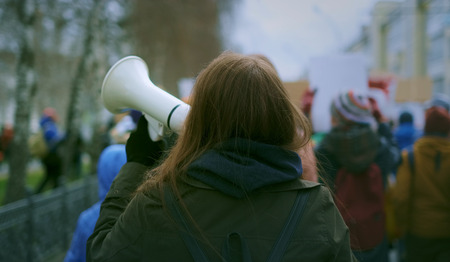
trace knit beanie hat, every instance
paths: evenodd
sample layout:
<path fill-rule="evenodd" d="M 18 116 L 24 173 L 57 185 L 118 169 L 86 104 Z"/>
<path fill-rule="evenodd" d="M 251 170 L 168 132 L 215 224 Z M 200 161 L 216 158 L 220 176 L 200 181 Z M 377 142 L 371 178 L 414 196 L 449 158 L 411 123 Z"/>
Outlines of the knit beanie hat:
<path fill-rule="evenodd" d="M 448 113 L 450 110 L 450 102 L 448 97 L 442 94 L 437 94 L 439 95 L 436 95 L 426 104 L 426 108 L 429 109 L 433 107 L 441 107 L 445 109 Z"/>
<path fill-rule="evenodd" d="M 442 135 L 446 136 L 450 130 L 450 117 L 449 113 L 450 109 L 450 102 L 448 97 L 442 94 L 441 95 L 437 94 L 426 104 L 425 119 L 425 123 L 424 132 L 429 135 L 431 134 L 438 135 Z"/>
<path fill-rule="evenodd" d="M 450 117 L 448 109 L 448 103 L 447 106 L 441 104 L 442 101 L 439 101 L 439 105 L 433 106 L 426 110 L 425 115 L 425 124 L 424 131 L 426 135 L 438 135 L 447 136 L 450 131 Z"/>
<path fill-rule="evenodd" d="M 346 125 L 354 123 L 368 125 L 372 123 L 374 119 L 371 112 L 370 105 L 369 101 L 367 96 L 362 94 L 357 94 L 351 90 L 340 94 L 335 98 L 333 99 L 331 107 L 331 113 L 334 118 L 338 121 L 338 125 Z"/>

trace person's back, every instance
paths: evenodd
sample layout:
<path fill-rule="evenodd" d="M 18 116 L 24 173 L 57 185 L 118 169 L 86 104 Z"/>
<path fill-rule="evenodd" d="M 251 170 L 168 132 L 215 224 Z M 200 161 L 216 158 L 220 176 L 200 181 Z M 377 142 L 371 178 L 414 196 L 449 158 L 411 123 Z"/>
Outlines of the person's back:
<path fill-rule="evenodd" d="M 448 138 L 431 137 L 425 136 L 416 142 L 413 149 L 415 174 L 414 198 L 413 202 L 414 218 L 412 221 L 411 232 L 420 236 L 427 237 L 450 237 L 450 210 L 448 210 L 450 198 L 449 185 L 450 187 L 450 142 Z M 403 182 L 400 179 L 399 183 Z"/>
<path fill-rule="evenodd" d="M 155 164 L 161 153 L 160 143 L 151 141 L 148 135 L 147 121 L 141 116 L 136 132 L 132 133 L 127 143 L 127 163 L 121 171 L 102 205 L 101 213 L 93 234 L 88 241 L 88 261 L 139 261 L 147 259 L 154 261 L 222 261 L 230 256 L 235 259 L 244 257 L 256 261 L 267 261 L 270 254 L 283 261 L 355 261 L 349 245 L 349 233 L 333 201 L 329 190 L 317 183 L 301 180 L 302 164 L 297 152 L 308 144 L 311 132 L 309 122 L 290 102 L 280 80 L 270 64 L 256 58 L 229 53 L 220 56 L 201 72 L 197 79 L 191 101 L 192 106 L 176 143 L 162 163 L 147 173 L 148 168 Z"/>
<path fill-rule="evenodd" d="M 203 183 L 191 179 L 186 181 L 189 186 L 180 191 L 181 195 L 187 203 L 186 207 L 196 224 L 202 229 L 202 233 L 210 243 L 206 243 L 200 239 L 199 243 L 210 261 L 222 261 L 220 256 L 217 252 L 224 252 L 223 246 L 228 242 L 235 248 L 240 245 L 240 240 L 248 246 L 249 253 L 253 261 L 266 261 L 281 235 L 284 226 L 287 221 L 296 196 L 299 190 L 310 190 L 309 200 L 302 217 L 295 230 L 286 251 L 282 253 L 284 261 L 296 261 L 300 259 L 307 261 L 351 261 L 351 252 L 344 246 L 348 245 L 348 231 L 342 222 L 334 223 L 341 220 L 340 214 L 331 203 L 331 197 L 328 191 L 322 187 L 305 180 L 273 188 L 263 188 L 243 199 L 228 196 Z M 148 247 L 146 254 L 153 254 L 154 261 L 194 261 L 189 250 L 185 248 L 181 240 L 174 241 L 178 233 L 179 228 L 174 225 L 161 210 L 144 219 L 149 222 L 133 228 L 134 232 L 137 232 L 142 225 L 148 230 L 144 233 L 145 242 Z M 162 204 L 156 192 L 149 192 L 145 203 L 158 206 Z"/>
<path fill-rule="evenodd" d="M 296 155 L 264 144 L 249 143 L 240 139 L 228 141 L 228 149 L 208 151 L 189 167 L 187 177 L 178 183 L 180 196 L 185 204 L 192 219 L 210 243 L 206 243 L 199 238 L 200 245 L 210 261 L 221 261 L 220 257 L 209 245 L 222 252 L 222 247 L 228 240 L 234 248 L 241 241 L 234 233 L 238 233 L 248 246 L 253 261 L 263 261 L 268 258 L 271 250 L 281 234 L 284 225 L 287 221 L 297 195 L 310 190 L 309 200 L 302 218 L 296 228 L 288 249 L 284 255 L 284 261 L 295 261 L 300 258 L 310 261 L 348 261 L 352 259 L 348 247 L 348 232 L 337 209 L 332 203 L 329 191 L 316 183 L 295 179 L 298 175 L 297 168 L 282 163 L 295 163 Z M 143 252 L 140 244 L 128 245 L 125 250 L 118 247 L 116 242 L 104 242 L 102 246 L 109 261 L 119 261 L 125 257 L 131 259 L 148 255 L 155 261 L 192 261 L 189 251 L 178 237 L 178 228 L 168 216 L 166 208 L 161 208 L 166 198 L 162 198 L 158 188 L 139 194 L 127 208 L 127 213 L 115 228 L 126 235 L 120 237 L 122 241 L 130 243 L 143 242 L 146 248 Z M 233 148 L 237 143 L 243 150 L 248 150 L 250 155 L 259 157 L 257 162 L 247 155 L 234 154 L 229 149 Z M 141 167 L 127 165 L 128 175 L 140 177 L 133 169 Z M 246 191 L 235 184 L 237 179 L 246 185 Z M 289 172 L 277 170 L 281 167 L 290 168 Z M 245 172 L 247 177 L 239 178 L 238 174 Z M 264 173 L 266 180 L 260 180 Z M 228 161 L 224 156 L 232 157 Z M 115 249 L 117 252 L 108 252 Z"/>
<path fill-rule="evenodd" d="M 65 262 L 76 261 L 86 261 L 86 246 L 87 240 L 94 230 L 95 224 L 99 216 L 101 203 L 104 199 L 114 179 L 119 172 L 121 167 L 126 163 L 126 158 L 125 145 L 121 144 L 114 145 L 110 145 L 103 150 L 98 161 L 97 165 L 98 185 L 99 201 L 86 210 L 81 213 L 78 219 L 76 228 L 72 239 L 71 246 L 67 252 L 64 260 Z"/>
<path fill-rule="evenodd" d="M 450 261 L 450 211 L 449 207 L 450 197 L 450 141 L 449 137 L 450 129 L 449 103 L 447 102 L 443 105 L 433 102 L 432 106 L 425 111 L 425 121 L 424 136 L 416 141 L 412 149 L 404 150 L 402 157 L 402 162 L 398 168 L 397 179 L 393 194 L 397 218 L 405 234 L 406 244 L 406 256 L 409 261 Z"/>
<path fill-rule="evenodd" d="M 367 99 L 363 94 L 361 97 L 361 102 L 365 107 L 356 104 L 356 97 L 360 94 L 353 94 L 353 91 L 342 93 L 334 99 L 331 106 L 332 120 L 332 128 L 315 150 L 320 166 L 321 174 L 328 184 L 333 188 L 337 172 L 340 168 L 344 168 L 353 173 L 359 173 L 368 168 L 374 161 L 381 169 L 383 177 L 383 184 L 386 184 L 386 176 L 398 162 L 400 152 L 393 138 L 387 123 L 373 117 L 368 104 Z M 377 128 L 372 126 L 377 122 Z"/>
<path fill-rule="evenodd" d="M 366 95 L 349 91 L 340 93 L 332 102 L 331 106 L 332 122 L 332 128 L 316 148 L 316 155 L 320 166 L 319 170 L 323 179 L 334 191 L 336 201 L 340 211 L 350 229 L 352 249 L 357 258 L 363 261 L 387 261 L 387 244 L 385 236 L 384 190 L 388 172 L 396 165 L 399 155 L 399 151 L 394 142 L 386 123 L 382 121 L 382 115 L 378 112 L 371 112 L 370 103 Z M 375 132 L 373 126 L 378 121 L 378 132 Z"/>

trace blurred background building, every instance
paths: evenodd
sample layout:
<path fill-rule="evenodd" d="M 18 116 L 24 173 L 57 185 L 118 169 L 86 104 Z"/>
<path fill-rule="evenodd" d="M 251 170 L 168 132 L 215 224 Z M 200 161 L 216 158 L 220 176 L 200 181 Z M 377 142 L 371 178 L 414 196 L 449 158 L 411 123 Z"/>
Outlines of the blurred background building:
<path fill-rule="evenodd" d="M 363 56 L 371 72 L 379 72 L 392 73 L 401 78 L 420 77 L 430 77 L 432 81 L 433 93 L 439 93 L 450 94 L 450 0 L 406 0 L 401 2 L 397 1 L 381 1 L 375 4 L 372 13 L 372 19 L 369 25 L 364 26 L 359 37 L 349 44 L 345 51 L 352 53 L 357 53 Z"/>

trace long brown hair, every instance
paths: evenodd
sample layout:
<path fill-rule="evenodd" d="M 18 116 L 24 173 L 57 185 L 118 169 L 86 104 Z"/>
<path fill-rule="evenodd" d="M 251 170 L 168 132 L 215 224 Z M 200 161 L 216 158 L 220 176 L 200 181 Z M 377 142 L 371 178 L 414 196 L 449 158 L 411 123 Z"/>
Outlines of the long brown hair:
<path fill-rule="evenodd" d="M 174 191 L 178 194 L 176 183 L 178 177 L 185 174 L 188 166 L 203 153 L 224 141 L 231 138 L 238 137 L 269 144 L 276 145 L 297 152 L 310 141 L 311 133 L 311 126 L 309 121 L 290 101 L 287 93 L 273 66 L 262 59 L 229 52 L 224 52 L 210 63 L 198 76 L 191 97 L 191 109 L 184 124 L 184 128 L 177 141 L 165 160 L 156 168 L 152 170 L 147 180 L 140 187 L 137 191 L 146 191 L 155 186 L 160 187 L 163 181 L 169 181 Z"/>

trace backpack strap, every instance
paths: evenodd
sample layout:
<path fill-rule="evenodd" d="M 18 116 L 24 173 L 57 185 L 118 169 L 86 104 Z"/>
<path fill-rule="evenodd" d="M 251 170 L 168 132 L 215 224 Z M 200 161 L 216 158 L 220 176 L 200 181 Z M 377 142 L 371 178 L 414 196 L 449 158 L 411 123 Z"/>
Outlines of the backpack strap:
<path fill-rule="evenodd" d="M 301 218 L 309 198 L 310 190 L 300 190 L 297 194 L 294 204 L 287 219 L 282 231 L 272 249 L 267 262 L 281 261 L 298 224 Z M 181 237 L 186 246 L 190 252 L 195 261 L 204 262 L 208 262 L 207 258 L 197 241 L 193 236 L 192 230 L 180 210 L 169 187 L 165 185 L 164 190 L 165 199 L 167 200 L 167 207 L 178 223 L 183 226 L 185 230 L 180 231 Z M 239 234 L 234 232 L 229 234 L 228 234 L 226 242 L 224 247 L 225 251 L 224 258 L 232 259 L 229 256 L 230 244 L 231 238 L 239 238 L 242 253 L 241 254 L 243 261 L 250 262 L 251 260 L 249 249 L 244 238 Z"/>
<path fill-rule="evenodd" d="M 301 218 L 310 194 L 310 190 L 304 190 L 305 192 L 299 190 L 295 201 L 288 218 L 280 235 L 277 241 L 273 247 L 269 256 L 267 262 L 281 261 L 289 244 L 289 243 Z"/>
<path fill-rule="evenodd" d="M 184 217 L 181 212 L 171 191 L 170 187 L 164 186 L 164 192 L 165 198 L 167 202 L 167 206 L 177 222 L 182 225 L 185 230 L 180 230 L 180 234 L 182 239 L 192 256 L 194 261 L 203 262 L 207 262 L 209 261 L 203 251 L 200 247 L 197 241 L 193 236 L 192 230 Z"/>
<path fill-rule="evenodd" d="M 407 153 L 409 154 L 407 155 L 409 166 L 411 173 L 411 174 L 413 177 L 415 172 L 414 161 L 414 153 L 412 147 L 411 149 L 408 149 Z"/>
<path fill-rule="evenodd" d="M 410 230 L 412 223 L 411 221 L 412 219 L 413 206 L 414 196 L 415 173 L 414 158 L 414 154 L 412 146 L 411 148 L 408 148 L 407 153 L 408 162 L 410 170 L 411 175 L 410 176 L 409 196 L 408 207 L 408 216 L 407 227 L 407 231 L 411 231 Z"/>

